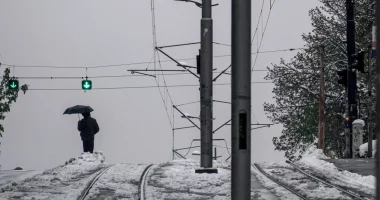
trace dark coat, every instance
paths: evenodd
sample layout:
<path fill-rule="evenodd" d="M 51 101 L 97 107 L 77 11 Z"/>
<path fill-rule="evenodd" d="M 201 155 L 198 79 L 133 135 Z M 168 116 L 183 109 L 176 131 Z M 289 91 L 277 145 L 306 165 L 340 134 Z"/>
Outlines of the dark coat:
<path fill-rule="evenodd" d="M 80 131 L 80 135 L 83 141 L 84 140 L 94 140 L 94 135 L 99 132 L 99 127 L 97 122 L 94 118 L 90 117 L 85 117 L 78 122 L 78 130 Z"/>

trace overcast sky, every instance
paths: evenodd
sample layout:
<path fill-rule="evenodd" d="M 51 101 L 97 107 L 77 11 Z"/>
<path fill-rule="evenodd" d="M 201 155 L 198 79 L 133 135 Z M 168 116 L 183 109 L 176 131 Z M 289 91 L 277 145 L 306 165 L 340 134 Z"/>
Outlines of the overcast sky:
<path fill-rule="evenodd" d="M 173 110 L 169 97 L 164 88 L 150 88 L 146 89 L 119 89 L 83 91 L 42 91 L 30 90 L 24 96 L 21 92 L 16 103 L 12 106 L 3 123 L 5 130 L 1 143 L 0 163 L 3 170 L 20 166 L 26 169 L 46 169 L 62 164 L 70 158 L 78 156 L 82 151 L 82 145 L 77 127 L 78 116 L 61 115 L 66 108 L 79 104 L 89 105 L 96 111 L 91 114 L 98 121 L 100 128 L 95 140 L 95 151 L 103 151 L 108 163 L 155 163 L 172 159 L 171 151 L 173 142 L 172 129 L 167 116 L 161 94 L 168 109 L 171 122 Z M 148 65 L 127 65 L 93 69 L 92 66 L 141 62 L 150 61 L 153 55 L 153 47 L 151 5 L 149 0 L 114 0 L 110 1 L 92 0 L 75 1 L 23 0 L 0 0 L 0 62 L 15 65 L 40 66 L 61 66 L 88 67 L 87 76 L 108 76 L 129 75 L 128 69 L 145 69 Z M 318 4 L 317 0 L 277 0 L 274 5 L 260 51 L 276 50 L 302 47 L 304 43 L 301 39 L 301 33 L 312 31 L 308 11 Z M 156 0 L 155 5 L 157 40 L 158 46 L 199 41 L 201 9 L 192 4 L 177 2 L 170 0 Z M 283 160 L 283 153 L 274 151 L 272 138 L 281 134 L 281 126 L 274 126 L 270 128 L 259 129 L 252 132 L 252 161 L 276 161 Z M 213 8 L 214 28 L 214 41 L 230 45 L 231 1 L 215 1 L 219 6 Z M 272 102 L 272 83 L 252 84 L 252 123 L 270 123 L 263 110 L 263 102 Z M 157 85 L 155 78 L 147 76 L 129 76 L 120 78 L 92 78 L 94 88 L 116 87 L 151 86 Z M 85 68 L 64 69 L 15 67 L 11 74 L 17 77 L 44 76 L 55 77 L 59 76 L 82 77 L 86 76 Z M 49 80 L 20 79 L 20 84 L 28 84 L 30 89 L 71 88 L 80 89 L 81 79 Z M 176 105 L 200 100 L 198 87 L 171 87 L 168 92 Z M 278 63 L 281 57 L 289 60 L 296 52 L 279 52 L 259 55 L 254 69 L 262 70 L 272 63 Z M 192 139 L 199 138 L 200 134 L 196 128 L 176 131 L 174 144 L 176 148 L 188 147 Z M 185 58 L 195 58 L 200 45 L 170 48 L 164 50 L 176 59 Z M 230 105 L 214 103 L 214 129 L 230 119 Z M 200 84 L 192 75 L 173 75 L 164 77 L 167 85 L 177 85 Z M 215 85 L 214 90 L 214 100 L 230 101 L 230 85 Z M 258 35 L 255 39 L 252 51 L 257 51 L 257 42 L 261 40 L 263 28 L 267 19 L 270 0 L 264 0 L 263 17 L 259 25 Z M 259 17 L 262 0 L 252 1 L 252 27 L 255 28 Z M 230 64 L 230 57 L 214 58 L 214 67 L 220 72 Z M 214 138 L 226 139 L 230 148 L 230 126 L 226 126 L 215 134 Z M 179 107 L 184 112 L 199 116 L 199 103 Z M 224 55 L 232 53 L 229 46 L 214 45 L 214 55 Z M 175 111 L 174 126 L 178 127 L 191 125 Z M 258 71 L 253 73 L 252 81 L 262 82 L 266 72 Z M 173 62 L 162 62 L 162 69 L 179 69 Z M 230 83 L 231 76 L 224 75 L 215 83 Z M 218 154 L 222 154 L 224 159 L 228 156 L 226 149 L 218 149 Z M 157 76 L 158 85 L 164 85 L 162 76 Z M 159 68 L 159 63 L 150 65 L 148 69 Z M 168 60 L 163 54 L 159 54 L 159 60 Z M 195 65 L 195 60 L 185 60 L 190 65 Z M 214 144 L 224 146 L 224 142 Z"/>

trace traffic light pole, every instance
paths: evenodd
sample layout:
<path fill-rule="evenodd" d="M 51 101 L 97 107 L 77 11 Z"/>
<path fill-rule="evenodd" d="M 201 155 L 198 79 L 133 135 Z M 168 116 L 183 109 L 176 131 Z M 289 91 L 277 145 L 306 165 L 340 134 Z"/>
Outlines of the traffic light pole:
<path fill-rule="evenodd" d="M 354 60 L 353 56 L 355 53 L 355 32 L 354 9 L 354 0 L 346 0 L 347 18 L 347 37 L 348 71 L 347 75 L 348 79 L 347 85 L 348 83 L 348 111 L 349 123 L 348 121 L 349 129 L 349 134 L 350 135 L 346 134 L 346 142 L 349 141 L 349 150 L 346 149 L 347 154 L 349 152 L 346 158 L 350 158 L 353 154 L 352 149 L 352 123 L 357 117 L 357 111 L 356 88 L 356 72 L 353 68 Z"/>
<path fill-rule="evenodd" d="M 232 142 L 231 184 L 231 200 L 250 200 L 251 188 L 251 67 L 251 0 L 231 0 L 232 10 L 232 17 L 231 21 L 232 37 L 232 59 L 231 76 L 232 80 L 231 92 L 232 104 L 231 108 L 232 120 L 231 136 Z"/>

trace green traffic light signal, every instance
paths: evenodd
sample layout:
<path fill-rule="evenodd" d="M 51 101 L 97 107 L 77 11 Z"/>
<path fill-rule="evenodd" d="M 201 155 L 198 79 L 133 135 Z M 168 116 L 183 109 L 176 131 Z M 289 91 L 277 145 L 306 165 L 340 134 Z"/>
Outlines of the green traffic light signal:
<path fill-rule="evenodd" d="M 83 80 L 82 83 L 82 89 L 85 90 L 91 90 L 92 88 L 92 81 L 90 80 Z"/>
<path fill-rule="evenodd" d="M 9 80 L 8 83 L 8 88 L 12 90 L 16 90 L 19 89 L 19 81 L 17 80 Z"/>

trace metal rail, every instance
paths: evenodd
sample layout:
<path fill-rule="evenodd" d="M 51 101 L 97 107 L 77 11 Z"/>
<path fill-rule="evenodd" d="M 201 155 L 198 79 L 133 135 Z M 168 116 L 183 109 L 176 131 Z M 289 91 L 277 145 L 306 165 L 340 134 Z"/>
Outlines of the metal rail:
<path fill-rule="evenodd" d="M 282 187 L 286 189 L 290 192 L 302 199 L 305 200 L 309 200 L 309 199 L 300 194 L 295 190 L 282 183 L 279 181 L 278 181 L 272 177 L 262 169 L 259 165 L 255 163 L 255 164 L 252 165 L 252 166 L 257 168 L 261 173 L 274 182 Z"/>
<path fill-rule="evenodd" d="M 352 192 L 337 185 L 330 183 L 325 180 L 323 180 L 310 174 L 299 168 L 299 167 L 292 163 L 288 161 L 285 161 L 289 164 L 296 169 L 296 170 L 309 178 L 336 189 L 347 195 L 348 195 L 357 199 L 364 200 L 368 200 L 372 199 L 367 196 L 368 197 L 363 197 L 356 194 Z"/>
<path fill-rule="evenodd" d="M 139 200 L 145 200 L 145 184 L 148 173 L 151 168 L 152 168 L 153 164 L 149 165 L 145 168 L 145 169 L 140 179 L 139 194 Z"/>
<path fill-rule="evenodd" d="M 110 166 L 102 170 L 98 175 L 94 177 L 88 186 L 84 189 L 82 193 L 78 199 L 79 200 L 84 200 L 88 194 L 90 190 L 100 177 L 113 166 L 114 165 Z"/>

